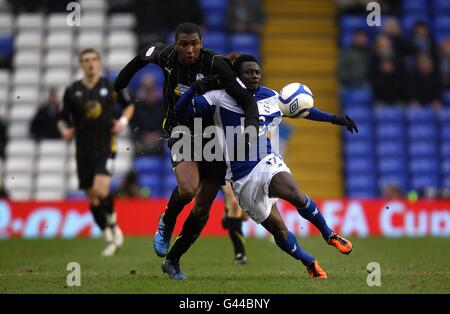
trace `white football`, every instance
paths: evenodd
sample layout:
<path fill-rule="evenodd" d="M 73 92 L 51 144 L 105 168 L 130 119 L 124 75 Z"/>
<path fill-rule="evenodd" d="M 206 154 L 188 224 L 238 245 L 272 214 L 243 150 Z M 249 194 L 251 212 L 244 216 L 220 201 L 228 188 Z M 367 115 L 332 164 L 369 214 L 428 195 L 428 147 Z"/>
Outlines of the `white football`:
<path fill-rule="evenodd" d="M 299 83 L 290 83 L 282 88 L 279 94 L 278 100 L 278 104 L 281 111 L 284 115 L 293 118 L 302 118 L 307 115 L 314 104 L 314 100 L 313 95 L 311 91 L 306 85 Z"/>

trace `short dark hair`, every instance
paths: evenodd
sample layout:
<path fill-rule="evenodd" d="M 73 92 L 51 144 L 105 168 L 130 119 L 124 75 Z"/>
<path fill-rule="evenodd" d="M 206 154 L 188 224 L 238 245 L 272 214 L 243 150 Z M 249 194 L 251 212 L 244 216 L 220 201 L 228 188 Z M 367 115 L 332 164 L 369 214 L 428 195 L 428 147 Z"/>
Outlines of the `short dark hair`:
<path fill-rule="evenodd" d="M 79 53 L 79 62 L 83 61 L 82 60 L 82 58 L 85 54 L 89 53 L 93 53 L 97 54 L 98 58 L 101 59 L 100 53 L 95 49 L 93 48 L 87 48 L 83 50 Z"/>
<path fill-rule="evenodd" d="M 241 67 L 244 62 L 256 62 L 259 66 L 259 64 L 258 60 L 254 56 L 246 54 L 243 54 L 236 58 L 233 63 L 233 67 L 234 71 L 238 74 L 240 73 Z"/>
<path fill-rule="evenodd" d="M 200 39 L 202 38 L 201 32 L 199 26 L 193 23 L 189 22 L 185 22 L 178 25 L 175 30 L 175 40 L 176 42 L 180 33 L 191 34 L 197 33 L 198 34 Z"/>

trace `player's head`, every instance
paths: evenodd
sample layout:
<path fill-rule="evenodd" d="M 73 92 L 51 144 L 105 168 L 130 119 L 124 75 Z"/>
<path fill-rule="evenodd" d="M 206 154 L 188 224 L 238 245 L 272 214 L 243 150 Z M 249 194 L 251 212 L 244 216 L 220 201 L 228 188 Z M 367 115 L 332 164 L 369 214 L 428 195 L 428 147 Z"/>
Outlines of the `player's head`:
<path fill-rule="evenodd" d="M 239 78 L 249 90 L 256 90 L 259 88 L 261 79 L 261 71 L 258 60 L 254 56 L 242 54 L 233 63 L 233 67 Z"/>
<path fill-rule="evenodd" d="M 83 50 L 82 50 L 79 55 L 79 59 L 80 65 L 83 71 L 85 76 L 94 76 L 99 74 L 100 73 L 101 65 L 101 60 L 100 53 L 96 50 L 92 48 L 88 48 Z"/>
<path fill-rule="evenodd" d="M 175 47 L 178 53 L 178 57 L 180 62 L 184 64 L 191 64 L 196 62 L 200 54 L 201 50 L 203 46 L 200 28 L 196 24 L 192 23 L 183 23 L 179 24 L 175 30 Z"/>

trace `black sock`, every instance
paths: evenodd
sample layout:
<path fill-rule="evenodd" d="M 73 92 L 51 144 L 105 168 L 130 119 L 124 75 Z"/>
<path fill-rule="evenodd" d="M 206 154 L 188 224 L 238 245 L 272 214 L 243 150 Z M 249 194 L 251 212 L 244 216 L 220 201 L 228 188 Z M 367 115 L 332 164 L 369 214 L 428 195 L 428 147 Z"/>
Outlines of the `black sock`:
<path fill-rule="evenodd" d="M 206 224 L 208 220 L 209 215 L 205 217 L 199 218 L 195 217 L 192 212 L 190 214 L 183 225 L 183 228 L 179 236 L 174 243 L 166 258 L 168 260 L 179 260 L 183 254 L 187 251 L 199 236 L 201 232 Z"/>
<path fill-rule="evenodd" d="M 230 238 L 233 244 L 235 255 L 240 254 L 245 255 L 245 251 L 244 240 L 242 229 L 242 220 L 239 218 L 226 218 L 228 219 L 229 233 Z"/>
<path fill-rule="evenodd" d="M 102 231 L 106 228 L 107 223 L 106 222 L 106 215 L 103 208 L 100 204 L 96 206 L 90 204 L 90 208 L 93 216 L 96 223 Z"/>
<path fill-rule="evenodd" d="M 172 193 L 167 206 L 163 220 L 166 225 L 174 225 L 178 216 L 186 205 L 192 200 L 183 200 L 180 196 L 178 191 L 178 187 L 175 187 Z"/>
<path fill-rule="evenodd" d="M 112 196 L 108 194 L 108 196 L 100 200 L 100 204 L 99 206 L 103 209 L 105 216 L 106 221 L 106 225 L 109 227 L 115 227 L 116 223 L 116 219 L 114 211 L 113 200 Z"/>

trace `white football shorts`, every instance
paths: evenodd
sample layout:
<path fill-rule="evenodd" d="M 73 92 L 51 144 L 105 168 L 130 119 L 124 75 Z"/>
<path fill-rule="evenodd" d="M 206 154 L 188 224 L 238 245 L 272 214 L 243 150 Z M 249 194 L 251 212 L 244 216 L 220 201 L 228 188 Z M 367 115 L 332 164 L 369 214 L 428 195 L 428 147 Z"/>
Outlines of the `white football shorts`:
<path fill-rule="evenodd" d="M 280 155 L 270 154 L 262 159 L 248 175 L 232 183 L 233 189 L 236 197 L 241 207 L 255 222 L 259 224 L 265 220 L 270 214 L 272 206 L 278 201 L 278 198 L 269 198 L 269 187 L 272 177 L 281 172 L 286 172 L 291 173 L 290 169 L 286 165 Z"/>

